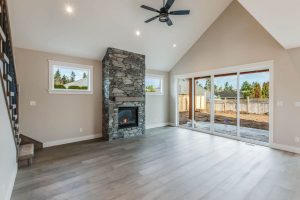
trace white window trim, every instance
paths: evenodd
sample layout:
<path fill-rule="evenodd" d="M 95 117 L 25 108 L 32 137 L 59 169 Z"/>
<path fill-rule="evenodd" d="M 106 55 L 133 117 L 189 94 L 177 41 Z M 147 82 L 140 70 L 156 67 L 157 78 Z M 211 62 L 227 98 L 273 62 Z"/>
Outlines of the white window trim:
<path fill-rule="evenodd" d="M 164 95 L 164 75 L 148 74 L 146 74 L 145 81 L 145 88 L 146 86 L 146 79 L 147 77 L 152 78 L 156 78 L 160 79 L 161 83 L 161 91 L 159 92 L 146 92 L 146 95 Z"/>
<path fill-rule="evenodd" d="M 48 90 L 50 94 L 93 94 L 93 66 L 89 65 L 78 64 L 65 62 L 50 60 L 48 60 L 49 64 L 49 76 L 48 74 L 49 80 L 49 88 Z M 54 65 L 63 66 L 64 68 L 79 69 L 85 69 L 89 70 L 89 86 L 89 90 L 78 90 L 60 89 L 55 89 L 54 86 L 54 79 L 52 71 Z"/>

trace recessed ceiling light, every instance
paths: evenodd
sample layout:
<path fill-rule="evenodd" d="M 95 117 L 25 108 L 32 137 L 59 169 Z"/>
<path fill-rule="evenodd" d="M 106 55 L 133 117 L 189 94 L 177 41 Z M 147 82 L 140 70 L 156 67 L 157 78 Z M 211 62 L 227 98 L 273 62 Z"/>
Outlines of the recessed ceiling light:
<path fill-rule="evenodd" d="M 173 44 L 173 48 L 176 48 L 178 46 L 175 44 Z"/>
<path fill-rule="evenodd" d="M 70 5 L 66 5 L 65 10 L 68 14 L 72 14 L 74 11 L 73 7 Z"/>
<path fill-rule="evenodd" d="M 138 30 L 135 32 L 136 36 L 140 36 L 141 32 Z"/>

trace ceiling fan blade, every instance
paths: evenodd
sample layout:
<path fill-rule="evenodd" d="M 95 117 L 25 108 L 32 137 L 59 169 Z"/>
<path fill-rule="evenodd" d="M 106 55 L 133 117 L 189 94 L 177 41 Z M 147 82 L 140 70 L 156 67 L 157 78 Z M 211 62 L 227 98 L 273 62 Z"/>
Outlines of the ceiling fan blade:
<path fill-rule="evenodd" d="M 145 5 L 142 5 L 141 8 L 143 8 L 147 10 L 159 13 L 161 12 L 159 11 L 158 10 Z"/>
<path fill-rule="evenodd" d="M 178 11 L 172 11 L 168 14 L 173 15 L 189 15 L 190 14 L 190 10 L 180 10 Z"/>
<path fill-rule="evenodd" d="M 167 22 L 165 22 L 169 25 L 167 26 L 172 26 L 173 24 L 173 23 L 169 17 Z"/>
<path fill-rule="evenodd" d="M 168 0 L 166 4 L 165 3 L 165 7 L 168 11 L 170 9 L 173 4 L 175 0 Z"/>
<path fill-rule="evenodd" d="M 158 18 L 160 15 L 158 15 L 156 16 L 151 18 L 145 21 L 145 23 L 148 23 Z"/>

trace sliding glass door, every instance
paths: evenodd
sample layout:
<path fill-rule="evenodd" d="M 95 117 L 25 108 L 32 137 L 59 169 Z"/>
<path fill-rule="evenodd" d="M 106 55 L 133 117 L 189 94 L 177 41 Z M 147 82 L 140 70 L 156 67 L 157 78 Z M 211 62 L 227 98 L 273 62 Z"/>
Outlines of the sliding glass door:
<path fill-rule="evenodd" d="M 263 70 L 246 71 L 223 74 L 213 74 L 208 76 L 189 78 L 184 78 L 178 79 L 178 121 L 179 125 L 188 128 L 192 128 L 196 130 L 236 138 L 241 140 L 258 142 L 259 143 L 269 143 L 269 114 L 270 110 L 269 103 L 269 93 L 270 77 L 268 68 Z"/>
<path fill-rule="evenodd" d="M 240 74 L 239 82 L 241 95 L 240 102 L 240 135 L 242 138 L 254 140 L 262 142 L 269 142 L 269 70 L 263 70 L 261 71 L 244 72 Z"/>
<path fill-rule="evenodd" d="M 194 124 L 194 128 L 198 129 L 202 131 L 209 132 L 211 131 L 211 82 L 211 78 L 209 75 L 208 77 L 196 78 L 195 77 L 194 84 L 194 119 L 195 117 Z"/>
<path fill-rule="evenodd" d="M 233 136 L 237 136 L 237 73 L 227 74 L 218 75 L 214 76 L 214 132 Z"/>
<path fill-rule="evenodd" d="M 192 78 L 188 78 L 186 79 L 178 79 L 178 101 L 179 121 L 179 125 L 182 126 L 189 128 L 193 128 L 193 124 L 192 103 L 192 91 L 193 85 Z"/>

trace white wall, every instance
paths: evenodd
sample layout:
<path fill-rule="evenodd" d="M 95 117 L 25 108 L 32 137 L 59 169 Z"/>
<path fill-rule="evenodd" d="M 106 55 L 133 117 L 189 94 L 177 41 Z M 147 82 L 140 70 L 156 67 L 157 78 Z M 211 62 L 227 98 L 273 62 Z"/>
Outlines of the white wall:
<path fill-rule="evenodd" d="M 8 114 L 3 92 L 2 89 L 2 85 L 0 82 L 0 139 L 0 200 L 6 200 L 10 199 L 17 171 L 16 150 L 11 127 Z"/>
<path fill-rule="evenodd" d="M 169 124 L 169 74 L 170 73 L 161 71 L 153 70 L 146 70 L 146 74 L 158 75 L 163 77 L 163 94 L 161 95 L 152 95 L 146 94 L 146 128 L 153 128 L 165 126 Z"/>
<path fill-rule="evenodd" d="M 296 137 L 300 137 L 300 126 L 299 122 L 300 116 L 300 108 L 296 106 L 296 102 L 300 102 L 300 94 L 299 90 L 300 80 L 300 50 L 286 50 L 276 42 L 268 32 L 236 1 L 233 2 L 216 21 L 175 66 L 170 73 L 171 85 L 171 95 L 170 116 L 171 122 L 175 122 L 175 101 L 176 95 L 174 91 L 175 87 L 174 79 L 175 75 L 220 69 L 231 66 L 237 66 L 265 61 L 274 60 L 274 142 L 277 147 L 300 152 L 300 143 L 296 141 Z M 277 101 L 283 101 L 283 107 L 276 106 Z"/>

